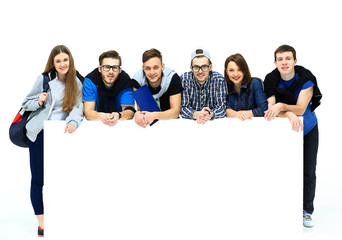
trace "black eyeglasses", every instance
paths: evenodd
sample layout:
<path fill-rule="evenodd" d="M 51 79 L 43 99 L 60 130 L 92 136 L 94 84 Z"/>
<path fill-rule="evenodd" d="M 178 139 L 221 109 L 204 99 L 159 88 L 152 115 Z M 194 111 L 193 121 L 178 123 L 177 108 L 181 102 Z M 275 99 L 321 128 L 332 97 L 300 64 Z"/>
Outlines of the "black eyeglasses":
<path fill-rule="evenodd" d="M 192 66 L 192 70 L 195 72 L 199 72 L 201 69 L 203 72 L 207 72 L 209 70 L 210 66 L 211 65 L 204 65 L 200 66 L 194 65 L 196 66 Z"/>
<path fill-rule="evenodd" d="M 111 68 L 114 72 L 118 72 L 120 70 L 120 66 L 116 65 L 111 66 L 109 65 L 103 65 L 99 66 L 102 67 L 105 72 L 111 71 L 110 70 Z"/>

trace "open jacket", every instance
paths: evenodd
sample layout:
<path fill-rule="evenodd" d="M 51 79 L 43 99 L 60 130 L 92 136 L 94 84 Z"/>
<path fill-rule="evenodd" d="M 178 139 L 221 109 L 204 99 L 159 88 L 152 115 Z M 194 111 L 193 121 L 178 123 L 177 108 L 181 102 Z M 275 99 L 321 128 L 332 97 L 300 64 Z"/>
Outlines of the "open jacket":
<path fill-rule="evenodd" d="M 39 106 L 39 96 L 43 91 L 43 75 L 40 75 L 35 82 L 33 87 L 22 103 L 22 106 L 25 111 L 32 111 L 28 119 L 26 126 L 27 133 L 26 134 L 29 139 L 33 142 L 35 141 L 38 134 L 44 127 L 44 121 L 48 120 L 55 105 L 56 101 L 55 96 L 57 77 L 49 81 L 49 85 L 50 89 L 48 92 L 48 97 L 45 103 Z M 79 127 L 84 117 L 83 113 L 82 92 L 82 83 L 77 77 L 76 79 L 80 93 L 72 110 L 68 115 L 66 119 L 66 124 L 72 124 L 75 128 Z M 50 78 L 52 73 L 49 73 Z"/>

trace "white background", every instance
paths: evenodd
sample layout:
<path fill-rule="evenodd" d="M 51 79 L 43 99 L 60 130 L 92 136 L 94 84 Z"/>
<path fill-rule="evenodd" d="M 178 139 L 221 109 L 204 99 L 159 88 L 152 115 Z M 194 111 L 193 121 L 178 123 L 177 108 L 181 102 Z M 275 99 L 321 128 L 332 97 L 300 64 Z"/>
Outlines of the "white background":
<path fill-rule="evenodd" d="M 339 105 L 341 86 L 341 38 L 340 24 L 342 20 L 338 1 L 329 0 L 321 1 L 215 1 L 100 1 L 18 1 L 1 2 L 0 15 L 1 33 L 0 60 L 2 91 L 2 113 L 0 121 L 1 152 L 0 171 L 0 239 L 15 239 L 6 234 L 13 232 L 23 232 L 21 239 L 32 239 L 32 229 L 36 229 L 36 222 L 29 199 L 30 176 L 28 150 L 14 147 L 8 139 L 8 127 L 19 109 L 21 103 L 38 76 L 44 69 L 49 54 L 54 45 L 63 44 L 69 47 L 75 59 L 76 67 L 82 75 L 86 75 L 98 65 L 98 56 L 104 51 L 112 49 L 117 50 L 123 58 L 123 68 L 131 77 L 141 66 L 141 55 L 145 50 L 154 47 L 162 52 L 165 64 L 181 74 L 189 69 L 191 52 L 195 47 L 206 47 L 211 53 L 214 70 L 223 73 L 223 63 L 229 55 L 239 52 L 246 58 L 253 76 L 263 77 L 274 68 L 273 61 L 273 52 L 280 45 L 286 43 L 294 46 L 297 51 L 298 64 L 310 69 L 316 76 L 323 96 L 322 105 L 315 111 L 319 119 L 320 141 L 317 171 L 317 186 L 314 216 L 317 224 L 314 229 L 304 230 L 304 237 L 317 237 L 328 236 L 332 239 L 342 234 L 341 226 L 342 202 L 340 170 L 342 166 L 341 159 L 339 137 L 341 133 Z M 285 147 L 281 151 L 289 151 Z M 266 145 L 264 151 L 268 150 Z"/>

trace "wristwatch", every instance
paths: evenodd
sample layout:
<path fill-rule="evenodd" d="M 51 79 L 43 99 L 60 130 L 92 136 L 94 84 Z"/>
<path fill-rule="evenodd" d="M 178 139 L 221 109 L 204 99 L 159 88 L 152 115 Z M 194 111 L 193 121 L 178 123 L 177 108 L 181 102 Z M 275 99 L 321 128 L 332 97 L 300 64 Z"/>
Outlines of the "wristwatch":
<path fill-rule="evenodd" d="M 119 116 L 119 118 L 120 120 L 122 116 L 120 112 L 117 112 Z"/>

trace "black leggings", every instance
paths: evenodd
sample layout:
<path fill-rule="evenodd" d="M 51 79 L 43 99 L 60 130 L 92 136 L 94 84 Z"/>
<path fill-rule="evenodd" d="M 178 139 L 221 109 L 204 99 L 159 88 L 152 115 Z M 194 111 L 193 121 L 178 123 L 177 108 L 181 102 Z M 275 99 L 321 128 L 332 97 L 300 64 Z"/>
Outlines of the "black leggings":
<path fill-rule="evenodd" d="M 313 203 L 315 195 L 316 181 L 316 174 L 317 154 L 318 150 L 319 138 L 318 123 L 309 133 L 304 136 L 304 147 L 303 151 L 304 157 L 304 164 L 303 169 L 304 173 L 303 192 L 303 210 L 307 210 L 308 212 L 313 213 L 314 209 Z"/>
<path fill-rule="evenodd" d="M 30 155 L 30 159 L 31 177 L 32 175 L 31 182 L 31 190 L 30 194 L 31 198 L 31 202 L 36 216 L 37 215 L 44 214 L 43 199 L 42 190 L 43 192 L 44 178 L 44 141 L 43 129 L 38 135 L 36 141 L 32 142 L 28 139 L 28 144 Z"/>

